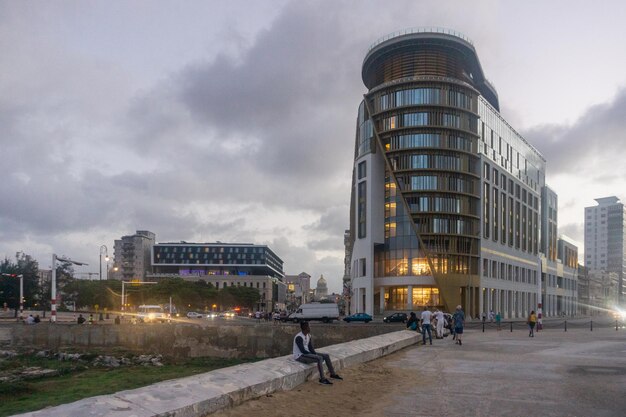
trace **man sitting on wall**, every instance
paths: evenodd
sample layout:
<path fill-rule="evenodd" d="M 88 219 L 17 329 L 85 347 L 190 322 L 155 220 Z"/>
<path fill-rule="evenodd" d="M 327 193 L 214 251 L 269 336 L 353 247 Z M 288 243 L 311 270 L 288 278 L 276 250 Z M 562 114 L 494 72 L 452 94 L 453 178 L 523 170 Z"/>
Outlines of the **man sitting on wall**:
<path fill-rule="evenodd" d="M 301 331 L 294 337 L 293 350 L 294 360 L 307 364 L 312 363 L 317 363 L 320 378 L 319 379 L 319 384 L 332 385 L 331 381 L 324 377 L 323 362 L 325 362 L 330 373 L 330 378 L 340 380 L 344 379 L 342 377 L 335 373 L 332 363 L 328 354 L 315 352 L 313 345 L 308 322 L 303 321 L 300 325 Z"/>

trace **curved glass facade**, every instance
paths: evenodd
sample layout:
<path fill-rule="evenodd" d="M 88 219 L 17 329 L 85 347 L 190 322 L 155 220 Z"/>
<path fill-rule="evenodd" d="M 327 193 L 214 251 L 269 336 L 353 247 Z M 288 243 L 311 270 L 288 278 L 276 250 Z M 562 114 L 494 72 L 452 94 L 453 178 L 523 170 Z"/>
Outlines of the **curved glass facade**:
<path fill-rule="evenodd" d="M 384 244 L 375 247 L 374 276 L 378 278 L 417 277 L 478 276 L 479 272 L 481 219 L 481 166 L 478 154 L 479 130 L 479 93 L 468 78 L 475 69 L 464 54 L 457 49 L 444 46 L 440 43 L 436 45 L 410 43 L 379 49 L 373 58 L 368 55 L 364 63 L 363 80 L 370 90 L 366 106 L 361 105 L 357 125 L 357 158 L 373 150 L 377 140 L 373 130 L 378 133 L 386 161 L 385 177 Z M 418 304 L 420 299 L 439 306 L 441 302 L 439 284 L 410 287 L 390 286 L 385 294 L 387 306 L 401 305 L 409 299 Z"/>

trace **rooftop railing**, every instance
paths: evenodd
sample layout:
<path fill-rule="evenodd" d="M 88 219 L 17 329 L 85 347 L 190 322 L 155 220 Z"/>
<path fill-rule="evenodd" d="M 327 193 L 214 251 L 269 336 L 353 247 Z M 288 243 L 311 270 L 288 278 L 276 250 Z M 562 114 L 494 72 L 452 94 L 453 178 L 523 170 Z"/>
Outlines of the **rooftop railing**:
<path fill-rule="evenodd" d="M 380 38 L 369 47 L 368 53 L 377 46 L 386 41 L 390 39 L 404 35 L 422 33 L 435 33 L 451 35 L 459 38 L 463 40 L 473 46 L 473 42 L 467 37 L 463 34 L 459 32 L 450 29 L 438 27 L 419 27 L 417 28 L 410 28 L 394 32 L 384 36 Z"/>

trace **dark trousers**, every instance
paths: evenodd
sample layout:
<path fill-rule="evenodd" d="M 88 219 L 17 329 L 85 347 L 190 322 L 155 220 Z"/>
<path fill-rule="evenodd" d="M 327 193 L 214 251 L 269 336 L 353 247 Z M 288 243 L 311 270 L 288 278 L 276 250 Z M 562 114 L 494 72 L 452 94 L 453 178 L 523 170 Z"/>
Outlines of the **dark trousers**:
<path fill-rule="evenodd" d="M 425 344 L 426 340 L 426 332 L 428 332 L 428 335 L 430 344 L 432 344 L 432 335 L 431 324 L 422 324 L 422 328 L 423 344 Z"/>
<path fill-rule="evenodd" d="M 307 364 L 313 363 L 317 363 L 320 379 L 324 379 L 323 362 L 325 362 L 329 371 L 331 375 L 334 375 L 335 373 L 332 363 L 328 354 L 322 353 L 312 354 L 303 354 L 297 358 L 297 361 Z"/>

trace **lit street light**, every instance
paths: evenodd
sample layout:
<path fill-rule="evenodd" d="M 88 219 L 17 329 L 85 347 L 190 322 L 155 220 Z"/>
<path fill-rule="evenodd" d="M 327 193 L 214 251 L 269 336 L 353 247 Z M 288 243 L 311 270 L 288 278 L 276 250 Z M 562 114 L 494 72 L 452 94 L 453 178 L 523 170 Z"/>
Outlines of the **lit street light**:
<path fill-rule="evenodd" d="M 80 266 L 85 265 L 85 266 L 89 264 L 85 263 L 79 262 L 64 258 L 58 257 L 55 253 L 52 256 L 52 271 L 51 294 L 51 315 L 50 319 L 52 323 L 56 323 L 56 261 L 58 260 L 64 262 L 66 262 Z"/>
<path fill-rule="evenodd" d="M 99 279 L 102 280 L 102 262 L 103 248 L 104 250 L 105 260 L 107 264 L 106 265 L 107 271 L 106 278 L 108 281 L 108 263 L 109 259 L 107 246 L 103 244 L 100 248 L 100 262 L 99 275 Z"/>

